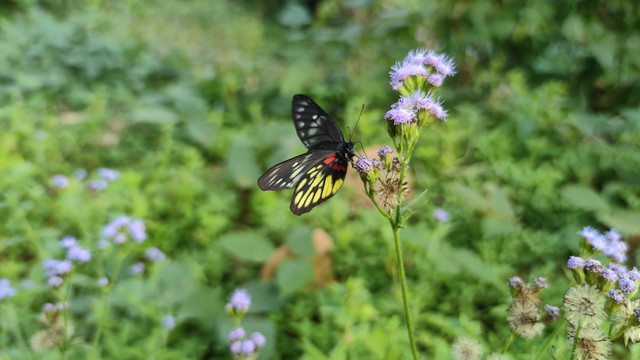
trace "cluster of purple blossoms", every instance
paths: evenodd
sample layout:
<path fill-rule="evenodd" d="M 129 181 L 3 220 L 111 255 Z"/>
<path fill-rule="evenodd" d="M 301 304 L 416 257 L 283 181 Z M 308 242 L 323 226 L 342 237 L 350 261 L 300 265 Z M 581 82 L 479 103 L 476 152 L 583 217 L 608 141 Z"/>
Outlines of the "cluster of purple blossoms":
<path fill-rule="evenodd" d="M 10 286 L 10 282 L 8 279 L 2 278 L 4 279 L 0 279 L 0 300 L 7 298 L 13 297 L 16 293 L 16 292 L 17 291 Z"/>
<path fill-rule="evenodd" d="M 391 68 L 390 75 L 391 79 L 390 84 L 394 90 L 400 90 L 404 85 L 407 80 L 411 77 L 418 77 L 422 79 L 426 79 L 430 85 L 436 88 L 441 85 L 445 77 L 456 74 L 454 61 L 450 58 L 443 54 L 439 54 L 425 49 L 417 49 L 410 52 L 402 62 L 398 62 Z"/>
<path fill-rule="evenodd" d="M 64 282 L 64 276 L 72 271 L 75 266 L 74 262 L 77 263 L 83 263 L 91 260 L 91 253 L 88 249 L 78 245 L 74 236 L 66 236 L 60 240 L 61 246 L 66 249 L 66 258 L 62 260 L 50 259 L 44 260 L 43 267 L 47 276 L 47 283 L 51 286 L 55 288 L 59 287 Z"/>
<path fill-rule="evenodd" d="M 151 247 L 146 250 L 145 255 L 149 260 L 154 261 L 159 261 L 163 260 L 167 257 L 166 256 L 162 251 L 155 247 Z"/>
<path fill-rule="evenodd" d="M 442 105 L 443 101 L 439 99 L 435 99 L 431 93 L 425 93 L 420 90 L 416 90 L 407 97 L 401 96 L 397 102 L 392 105 L 392 109 L 385 114 L 384 118 L 395 125 L 418 123 L 419 117 L 423 113 L 445 121 L 448 115 L 447 111 L 443 109 Z"/>
<path fill-rule="evenodd" d="M 50 182 L 55 188 L 62 189 L 68 187 L 69 183 L 69 179 L 64 175 L 60 174 L 56 174 L 51 177 Z"/>
<path fill-rule="evenodd" d="M 448 212 L 445 210 L 441 208 L 438 208 L 434 210 L 433 214 L 436 219 L 441 222 L 447 222 L 450 220 L 450 216 Z"/>
<path fill-rule="evenodd" d="M 171 315 L 167 315 L 163 317 L 162 322 L 163 327 L 169 331 L 174 329 L 176 324 L 175 323 L 175 318 Z"/>
<path fill-rule="evenodd" d="M 98 192 L 107 188 L 109 183 L 119 178 L 120 174 L 117 170 L 106 168 L 98 168 L 95 172 L 95 178 L 87 181 L 86 188 L 94 192 Z M 69 186 L 70 182 L 67 176 L 60 174 L 56 174 L 51 177 L 50 180 L 51 185 L 59 189 L 63 189 Z M 74 171 L 71 176 L 82 181 L 87 177 L 87 171 L 81 168 Z"/>
<path fill-rule="evenodd" d="M 228 340 L 230 344 L 230 350 L 234 357 L 234 359 L 246 359 L 255 354 L 257 350 L 265 345 L 266 341 L 265 337 L 260 332 L 253 332 L 247 339 L 245 330 L 241 327 L 231 330 L 228 336 Z"/>
<path fill-rule="evenodd" d="M 251 305 L 251 298 L 248 292 L 244 289 L 236 289 L 231 296 L 230 301 L 226 304 L 225 309 L 230 315 L 238 314 L 242 314 L 246 313 L 249 309 Z"/>
<path fill-rule="evenodd" d="M 107 247 L 109 244 L 109 240 L 116 244 L 123 244 L 130 238 L 137 243 L 141 243 L 147 239 L 147 235 L 144 221 L 137 219 L 132 219 L 126 216 L 120 216 L 103 227 L 102 232 L 104 239 L 100 243 L 101 248 Z"/>
<path fill-rule="evenodd" d="M 615 229 L 611 229 L 603 234 L 600 233 L 592 227 L 587 226 L 577 233 L 579 235 L 591 246 L 593 250 L 599 253 L 600 252 L 612 259 L 613 262 L 622 263 L 627 260 L 627 255 L 626 253 L 628 249 L 627 243 L 621 240 L 621 236 Z"/>
<path fill-rule="evenodd" d="M 355 166 L 357 171 L 362 174 L 366 174 L 370 172 L 375 169 L 384 169 L 384 166 L 381 160 L 375 159 L 371 159 L 364 157 L 360 157 L 356 162 Z"/>

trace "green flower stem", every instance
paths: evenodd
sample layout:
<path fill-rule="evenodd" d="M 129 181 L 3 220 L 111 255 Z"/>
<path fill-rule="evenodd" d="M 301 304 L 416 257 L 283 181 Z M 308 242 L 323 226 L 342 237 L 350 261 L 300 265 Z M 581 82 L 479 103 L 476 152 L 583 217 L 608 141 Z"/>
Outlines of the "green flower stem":
<path fill-rule="evenodd" d="M 403 258 L 401 246 L 399 236 L 399 227 L 395 224 L 393 220 L 389 220 L 393 230 L 396 254 L 399 272 L 400 277 L 403 301 L 405 318 L 406 325 L 413 357 L 414 360 L 418 360 L 418 355 L 415 342 L 414 335 L 413 335 L 411 319 L 409 310 L 408 299 L 405 274 L 403 262 Z"/>
<path fill-rule="evenodd" d="M 544 354 L 550 346 L 552 341 L 556 338 L 559 333 L 564 330 L 566 326 L 566 322 L 562 322 L 561 324 L 557 326 L 553 333 L 549 336 L 548 336 L 543 345 L 538 352 L 535 358 L 535 360 L 542 359 Z"/>
<path fill-rule="evenodd" d="M 501 354 L 505 354 L 508 348 L 514 339 L 515 337 L 515 333 L 512 331 L 511 331 L 509 336 L 503 347 L 501 351 Z"/>
<path fill-rule="evenodd" d="M 577 345 L 579 339 L 579 335 L 582 328 L 582 324 L 579 322 L 577 327 L 576 332 L 574 336 L 573 343 L 570 356 L 570 360 L 574 360 L 576 355 L 576 351 Z"/>

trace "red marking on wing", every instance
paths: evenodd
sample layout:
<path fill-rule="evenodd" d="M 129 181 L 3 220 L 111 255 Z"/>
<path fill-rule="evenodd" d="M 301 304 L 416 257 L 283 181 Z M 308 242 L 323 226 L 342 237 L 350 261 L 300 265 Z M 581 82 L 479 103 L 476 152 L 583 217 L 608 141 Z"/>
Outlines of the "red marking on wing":
<path fill-rule="evenodd" d="M 329 155 L 324 161 L 324 163 L 328 165 L 329 164 L 335 160 L 336 156 L 335 152 L 334 154 Z"/>

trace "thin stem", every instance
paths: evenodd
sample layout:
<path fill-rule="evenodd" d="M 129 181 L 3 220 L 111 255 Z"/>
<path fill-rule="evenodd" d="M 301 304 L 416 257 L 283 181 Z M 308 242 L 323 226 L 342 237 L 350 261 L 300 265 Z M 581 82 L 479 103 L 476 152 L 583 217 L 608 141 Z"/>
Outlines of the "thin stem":
<path fill-rule="evenodd" d="M 576 332 L 574 336 L 573 343 L 570 356 L 570 360 L 574 360 L 575 358 L 577 345 L 579 338 L 579 336 L 582 326 L 581 322 L 579 322 L 577 327 Z"/>
<path fill-rule="evenodd" d="M 545 340 L 545 342 L 538 352 L 535 358 L 535 360 L 541 359 L 546 350 L 548 349 L 551 343 L 557 336 L 560 332 L 562 330 L 566 327 L 566 324 L 567 323 L 563 322 L 559 325 L 558 325 L 551 335 Z"/>
<path fill-rule="evenodd" d="M 407 291 L 406 280 L 403 262 L 403 258 L 401 246 L 399 236 L 399 227 L 396 226 L 392 220 L 390 220 L 393 230 L 396 254 L 399 272 L 400 277 L 403 301 L 405 318 L 406 325 L 413 357 L 414 360 L 418 360 L 418 355 L 415 342 L 414 335 L 413 335 L 411 319 L 409 311 L 408 298 Z"/>
<path fill-rule="evenodd" d="M 509 336 L 502 349 L 501 354 L 505 354 L 508 348 L 514 339 L 515 337 L 515 333 L 512 331 L 511 331 Z"/>

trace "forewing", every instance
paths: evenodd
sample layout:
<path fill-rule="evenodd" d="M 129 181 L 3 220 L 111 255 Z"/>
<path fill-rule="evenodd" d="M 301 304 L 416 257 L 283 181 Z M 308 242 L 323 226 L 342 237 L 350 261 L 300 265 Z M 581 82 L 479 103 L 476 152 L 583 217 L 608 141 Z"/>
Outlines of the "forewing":
<path fill-rule="evenodd" d="M 335 153 L 331 153 L 309 169 L 297 185 L 292 198 L 290 209 L 295 215 L 300 215 L 309 211 L 314 207 L 332 197 L 343 184 L 347 169 L 347 162 Z"/>
<path fill-rule="evenodd" d="M 310 169 L 320 161 L 333 152 L 329 150 L 325 151 L 319 151 L 310 151 L 306 153 L 284 161 L 272 167 L 268 170 L 258 179 L 257 183 L 261 190 L 272 190 L 276 191 L 295 187 Z"/>
<path fill-rule="evenodd" d="M 308 97 L 304 95 L 298 94 L 293 97 L 292 104 L 292 116 L 297 133 L 300 139 L 309 150 L 322 149 L 337 149 L 338 145 L 344 142 L 344 138 L 340 130 L 334 120 L 312 100 Z"/>

